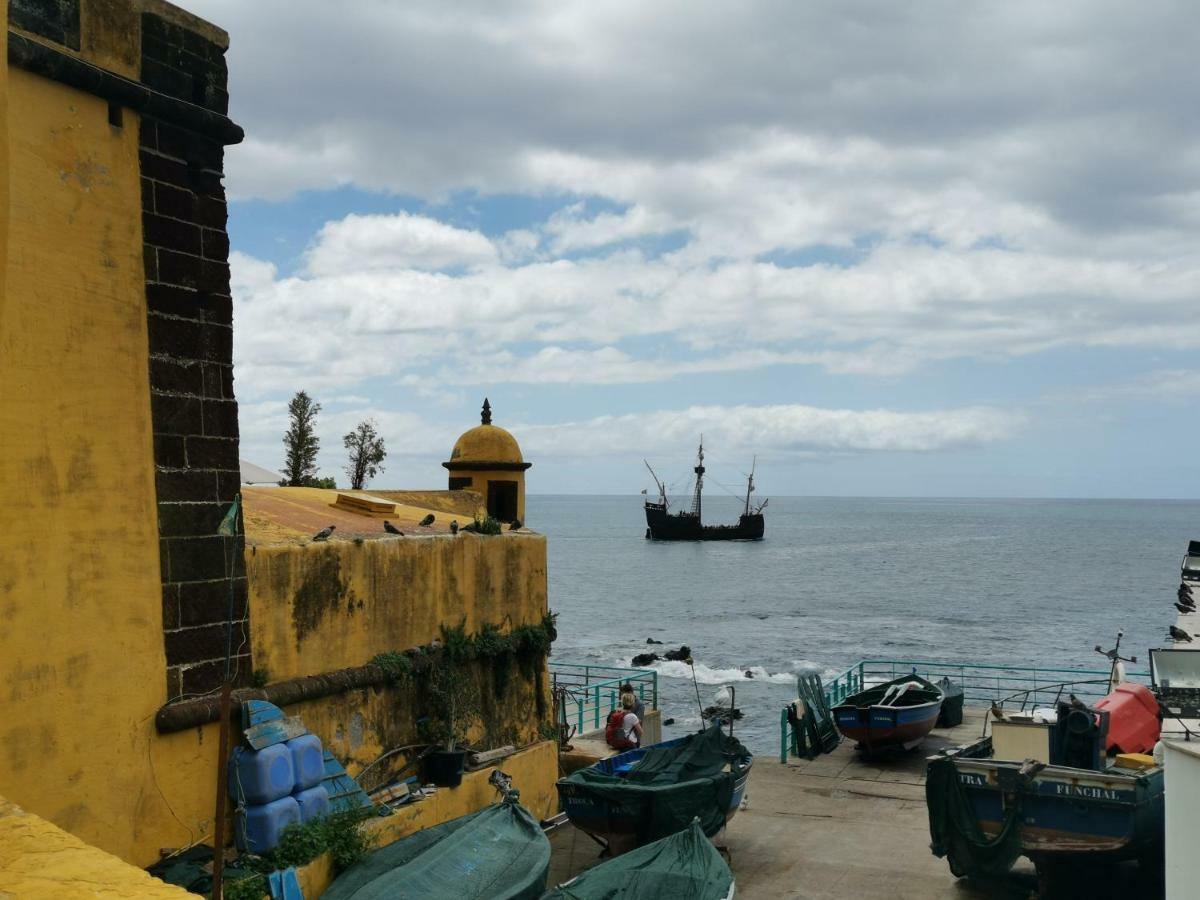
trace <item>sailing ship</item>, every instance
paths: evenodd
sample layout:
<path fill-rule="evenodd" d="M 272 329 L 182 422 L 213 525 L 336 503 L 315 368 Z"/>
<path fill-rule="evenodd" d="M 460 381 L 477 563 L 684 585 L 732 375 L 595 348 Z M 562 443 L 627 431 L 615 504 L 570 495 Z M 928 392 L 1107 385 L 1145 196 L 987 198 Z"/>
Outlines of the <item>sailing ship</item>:
<path fill-rule="evenodd" d="M 644 461 L 658 489 L 658 499 L 645 501 L 645 511 L 647 524 L 646 539 L 668 541 L 715 540 L 762 540 L 765 529 L 763 510 L 767 505 L 767 500 L 752 508 L 752 495 L 754 491 L 754 466 L 748 477 L 743 511 L 736 525 L 702 525 L 702 494 L 705 471 L 702 438 L 698 452 L 698 464 L 694 467 L 695 485 L 690 509 L 671 512 L 665 483 L 660 480 L 648 462 Z"/>

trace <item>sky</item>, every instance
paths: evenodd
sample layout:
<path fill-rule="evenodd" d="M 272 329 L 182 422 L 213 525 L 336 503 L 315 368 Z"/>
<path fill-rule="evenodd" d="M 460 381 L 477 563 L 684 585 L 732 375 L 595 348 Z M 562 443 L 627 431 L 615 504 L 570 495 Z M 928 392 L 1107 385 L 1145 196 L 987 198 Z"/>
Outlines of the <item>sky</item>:
<path fill-rule="evenodd" d="M 235 373 L 244 459 L 280 469 L 288 398 L 299 389 L 319 400 L 322 473 L 345 481 L 342 436 L 362 419 L 374 418 L 390 453 L 375 487 L 440 486 L 452 442 L 477 419 L 484 396 L 532 462 L 530 493 L 634 493 L 651 485 L 642 458 L 682 488 L 702 434 L 712 479 L 735 486 L 755 458 L 762 495 L 831 495 L 1195 498 L 1200 376 L 1200 70 L 1193 61 L 1200 6 L 1181 2 L 668 2 L 353 2 L 187 0 L 188 9 L 228 30 L 231 116 L 247 133 L 225 156 L 235 302 Z"/>

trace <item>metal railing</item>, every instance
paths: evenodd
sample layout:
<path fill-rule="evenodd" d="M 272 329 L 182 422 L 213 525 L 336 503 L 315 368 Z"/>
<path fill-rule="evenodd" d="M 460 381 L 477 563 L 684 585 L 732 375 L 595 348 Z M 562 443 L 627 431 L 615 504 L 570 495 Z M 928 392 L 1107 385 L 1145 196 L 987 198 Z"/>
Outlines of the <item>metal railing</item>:
<path fill-rule="evenodd" d="M 1110 668 L 1084 669 L 1020 666 L 1007 666 L 921 660 L 873 660 L 860 661 L 823 684 L 827 705 L 835 706 L 850 696 L 871 686 L 913 673 L 934 683 L 946 677 L 963 690 L 964 703 L 988 703 L 1013 700 L 1019 709 L 1050 705 L 1072 693 L 1086 702 L 1094 702 L 1109 693 Z M 793 740 L 785 706 L 780 715 L 780 760 L 784 763 Z M 1126 670 L 1126 680 L 1148 685 L 1151 679 L 1150 672 Z"/>
<path fill-rule="evenodd" d="M 558 719 L 560 726 L 573 726 L 579 734 L 601 728 L 609 713 L 619 706 L 620 687 L 628 682 L 647 709 L 656 709 L 658 701 L 658 672 L 652 669 L 588 665 L 551 662 L 549 668 L 553 694 L 559 701 Z"/>

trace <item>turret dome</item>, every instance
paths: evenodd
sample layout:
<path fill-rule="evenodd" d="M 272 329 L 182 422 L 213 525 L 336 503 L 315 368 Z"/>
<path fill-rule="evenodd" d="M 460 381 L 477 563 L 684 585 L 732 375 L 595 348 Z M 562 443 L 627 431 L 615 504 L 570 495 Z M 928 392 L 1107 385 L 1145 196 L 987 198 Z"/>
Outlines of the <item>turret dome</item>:
<path fill-rule="evenodd" d="M 519 445 L 511 433 L 501 427 L 491 424 L 491 410 L 489 402 L 485 397 L 480 424 L 461 435 L 455 443 L 449 461 L 442 464 L 448 469 L 527 469 L 532 464 L 524 462 Z"/>

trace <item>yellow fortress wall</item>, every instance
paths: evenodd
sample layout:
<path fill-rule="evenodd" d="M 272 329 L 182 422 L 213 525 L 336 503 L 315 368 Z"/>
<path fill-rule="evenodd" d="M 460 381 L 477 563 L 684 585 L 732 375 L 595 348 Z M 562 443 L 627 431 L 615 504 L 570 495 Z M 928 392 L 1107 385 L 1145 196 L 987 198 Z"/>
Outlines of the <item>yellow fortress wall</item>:
<path fill-rule="evenodd" d="M 0 731 L 6 764 L 0 766 L 0 792 L 73 833 L 125 858 L 135 857 L 140 835 L 169 815 L 145 767 L 155 709 L 163 698 L 163 655 L 143 284 L 136 115 L 127 113 L 123 129 L 110 126 L 105 101 L 6 65 L 7 144 L 6 287 L 0 314 L 0 478 L 10 499 L 0 512 L 0 528 L 13 538 L 0 544 L 0 626 L 5 632 L 0 674 L 6 701 Z"/>

